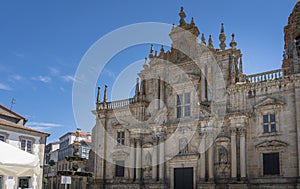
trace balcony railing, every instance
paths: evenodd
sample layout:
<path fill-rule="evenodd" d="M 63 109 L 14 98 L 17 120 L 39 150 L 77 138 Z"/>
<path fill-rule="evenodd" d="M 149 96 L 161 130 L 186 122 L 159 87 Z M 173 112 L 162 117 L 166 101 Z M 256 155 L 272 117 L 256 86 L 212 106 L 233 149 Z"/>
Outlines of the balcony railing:
<path fill-rule="evenodd" d="M 278 70 L 274 70 L 266 72 L 256 74 L 248 75 L 246 77 L 246 81 L 252 83 L 264 82 L 267 81 L 274 80 L 282 78 L 284 74 L 283 69 L 276 69 Z"/>
<path fill-rule="evenodd" d="M 114 109 L 123 107 L 127 106 L 136 102 L 135 98 L 130 98 L 128 99 L 120 100 L 108 102 L 103 102 L 99 103 L 97 108 L 100 109 Z"/>

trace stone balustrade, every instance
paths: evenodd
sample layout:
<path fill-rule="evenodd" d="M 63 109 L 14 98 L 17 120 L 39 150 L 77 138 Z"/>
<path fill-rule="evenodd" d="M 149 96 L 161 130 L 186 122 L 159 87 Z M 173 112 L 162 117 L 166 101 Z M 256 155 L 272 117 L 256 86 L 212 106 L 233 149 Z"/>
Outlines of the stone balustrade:
<path fill-rule="evenodd" d="M 266 72 L 256 74 L 248 75 L 246 77 L 246 81 L 251 83 L 255 83 L 268 81 L 282 78 L 283 76 L 283 70 L 281 69 L 276 69 L 278 70 L 274 70 Z"/>
<path fill-rule="evenodd" d="M 108 102 L 102 102 L 98 104 L 97 105 L 97 109 L 114 109 L 123 107 L 127 106 L 136 102 L 136 99 L 134 98 L 130 98 L 128 99 L 120 100 Z"/>

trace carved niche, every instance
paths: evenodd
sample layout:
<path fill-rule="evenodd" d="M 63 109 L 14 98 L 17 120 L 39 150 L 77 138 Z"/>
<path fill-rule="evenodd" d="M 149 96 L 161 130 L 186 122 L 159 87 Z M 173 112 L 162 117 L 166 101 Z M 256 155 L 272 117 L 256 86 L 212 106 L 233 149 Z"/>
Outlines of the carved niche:
<path fill-rule="evenodd" d="M 215 167 L 216 173 L 218 178 L 229 178 L 230 176 L 230 139 L 226 137 L 223 136 L 216 139 L 216 140 Z"/>
<path fill-rule="evenodd" d="M 153 147 L 152 144 L 148 143 L 143 146 L 143 178 L 146 180 L 152 179 L 152 151 Z"/>

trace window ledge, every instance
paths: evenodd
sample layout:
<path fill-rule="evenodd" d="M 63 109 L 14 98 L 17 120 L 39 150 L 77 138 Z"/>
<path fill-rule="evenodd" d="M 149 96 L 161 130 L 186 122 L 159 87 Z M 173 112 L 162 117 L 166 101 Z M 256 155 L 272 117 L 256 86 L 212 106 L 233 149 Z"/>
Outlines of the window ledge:
<path fill-rule="evenodd" d="M 281 177 L 284 175 L 278 174 L 274 174 L 272 175 L 263 175 L 264 178 L 274 178 Z"/>
<path fill-rule="evenodd" d="M 283 135 L 279 132 L 270 132 L 268 133 L 260 133 L 259 137 L 265 137 L 278 136 Z"/>
<path fill-rule="evenodd" d="M 125 147 L 127 145 L 123 144 L 125 145 L 117 145 L 119 144 L 115 145 L 115 147 L 113 148 L 117 149 L 121 149 Z"/>

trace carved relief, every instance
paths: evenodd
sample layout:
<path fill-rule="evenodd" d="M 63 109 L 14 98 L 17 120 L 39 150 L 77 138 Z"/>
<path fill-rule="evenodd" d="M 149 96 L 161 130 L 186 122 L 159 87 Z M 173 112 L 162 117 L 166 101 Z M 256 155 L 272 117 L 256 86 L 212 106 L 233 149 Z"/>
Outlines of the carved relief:
<path fill-rule="evenodd" d="M 129 155 L 130 154 L 122 150 L 118 150 L 120 151 L 116 151 L 111 154 L 112 158 L 115 159 L 124 159 L 128 157 Z"/>

